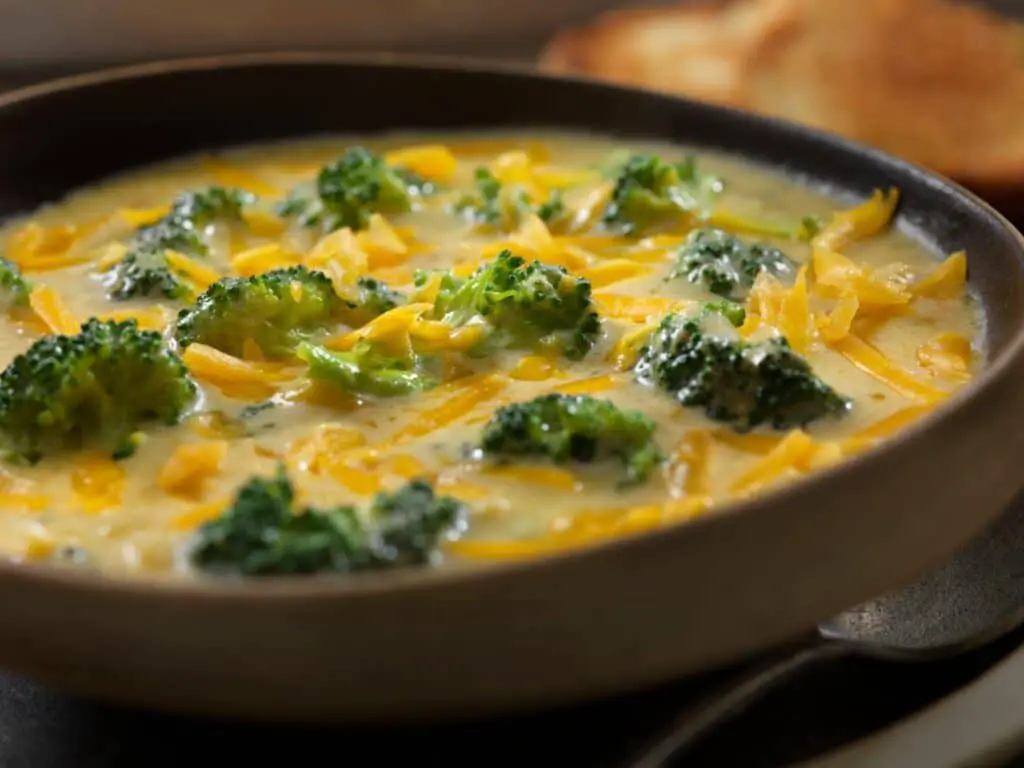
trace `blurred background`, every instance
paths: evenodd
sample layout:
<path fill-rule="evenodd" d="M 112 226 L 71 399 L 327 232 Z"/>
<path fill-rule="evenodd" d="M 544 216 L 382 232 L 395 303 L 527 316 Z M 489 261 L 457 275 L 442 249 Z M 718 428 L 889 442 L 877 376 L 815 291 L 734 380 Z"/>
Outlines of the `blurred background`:
<path fill-rule="evenodd" d="M 608 9 L 653 6 L 676 6 L 689 3 L 628 0 L 517 0 L 509 3 L 484 0 L 177 0 L 172 3 L 159 0 L 0 0 L 0 72 L 10 80 L 124 62 L 188 55 L 291 48 L 406 51 L 422 53 L 444 53 L 530 61 L 543 45 L 564 27 L 582 24 Z M 998 13 L 1024 17 L 1024 0 L 959 0 L 987 6 Z M 717 5 L 713 0 L 691 0 L 691 5 Z M 841 0 L 856 7 L 862 0 Z"/>
<path fill-rule="evenodd" d="M 1024 222 L 1024 121 L 1024 0 L 646 0 L 515 0 L 174 0 L 0 0 L 0 90 L 60 75 L 117 64 L 194 55 L 290 49 L 364 51 L 440 54 L 512 61 L 655 88 L 772 115 L 839 133 L 921 164 L 970 186 L 1019 223 Z"/>

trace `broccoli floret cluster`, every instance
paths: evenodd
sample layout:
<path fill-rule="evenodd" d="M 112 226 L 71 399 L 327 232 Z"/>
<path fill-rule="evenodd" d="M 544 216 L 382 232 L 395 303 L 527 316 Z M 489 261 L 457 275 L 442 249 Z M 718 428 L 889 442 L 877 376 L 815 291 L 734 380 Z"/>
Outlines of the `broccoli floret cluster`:
<path fill-rule="evenodd" d="M 615 182 L 610 201 L 605 209 L 602 221 L 606 228 L 633 236 L 654 225 L 673 220 L 683 214 L 704 218 L 723 186 L 718 178 L 699 171 L 695 159 L 691 157 L 675 164 L 669 163 L 654 155 L 633 155 L 617 166 Z"/>
<path fill-rule="evenodd" d="M 192 256 L 207 256 L 208 248 L 202 236 L 202 229 L 217 219 L 238 218 L 243 206 L 255 199 L 252 194 L 242 190 L 212 186 L 204 190 L 185 193 L 176 198 L 169 213 L 156 223 L 139 228 L 128 245 L 125 256 L 105 272 L 101 279 L 111 300 L 125 300 L 138 297 L 161 295 L 171 299 L 179 299 L 187 296 L 187 289 L 166 265 L 165 252 L 170 249 Z"/>
<path fill-rule="evenodd" d="M 793 274 L 794 266 L 791 260 L 779 249 L 769 244 L 748 242 L 735 235 L 716 228 L 701 228 L 690 233 L 685 242 L 678 250 L 672 277 L 684 277 L 691 283 L 703 284 L 710 292 L 731 299 L 741 298 L 750 289 L 761 272 L 765 271 L 777 277 L 785 277 Z"/>
<path fill-rule="evenodd" d="M 555 190 L 550 193 L 548 199 L 536 206 L 532 204 L 526 191 L 520 188 L 503 185 L 488 168 L 480 167 L 475 172 L 475 182 L 473 191 L 463 195 L 453 206 L 453 210 L 470 218 L 474 223 L 509 230 L 515 228 L 524 214 L 530 212 L 534 213 L 543 221 L 550 223 L 564 215 L 565 207 L 560 190 Z"/>
<path fill-rule="evenodd" d="M 447 323 L 460 326 L 476 318 L 483 318 L 493 330 L 485 343 L 491 348 L 522 348 L 555 343 L 569 359 L 580 359 L 588 353 L 600 335 L 600 319 L 593 307 L 590 281 L 570 274 L 563 267 L 535 261 L 528 263 L 505 249 L 491 262 L 481 267 L 467 279 L 448 274 L 442 279 L 435 303 L 435 314 Z"/>
<path fill-rule="evenodd" d="M 437 558 L 439 541 L 449 532 L 461 528 L 466 512 L 463 503 L 449 496 L 437 496 L 427 482 L 415 479 L 393 494 L 379 493 L 367 512 L 348 505 L 325 510 L 309 507 L 296 511 L 294 487 L 282 467 L 273 478 L 253 478 L 240 489 L 232 505 L 218 518 L 199 527 L 188 554 L 195 566 L 212 573 L 245 575 L 306 574 L 322 572 L 345 573 L 428 563 Z"/>
<path fill-rule="evenodd" d="M 0 256 L 0 308 L 6 310 L 27 305 L 32 286 L 23 276 L 17 264 Z"/>
<path fill-rule="evenodd" d="M 437 385 L 438 381 L 426 373 L 418 370 L 417 360 L 393 358 L 383 354 L 369 343 L 362 341 L 346 352 L 335 352 L 320 346 L 308 343 L 300 344 L 296 351 L 297 356 L 309 366 L 307 374 L 311 380 L 327 382 L 353 394 L 367 394 L 382 397 L 400 396 L 429 389 Z"/>
<path fill-rule="evenodd" d="M 180 359 L 167 349 L 159 333 L 140 330 L 134 320 L 120 322 L 89 319 L 76 336 L 55 335 L 39 339 L 27 351 L 15 358 L 0 376 L 0 442 L 7 457 L 33 463 L 52 451 L 89 444 L 97 445 L 120 459 L 134 450 L 136 431 L 148 421 L 176 424 L 196 398 L 196 388 Z"/>
<path fill-rule="evenodd" d="M 652 438 L 656 424 L 637 411 L 623 410 L 611 402 L 584 395 L 546 394 L 527 402 L 504 406 L 498 409 L 484 428 L 480 447 L 484 455 L 495 457 L 526 456 L 545 456 L 557 464 L 570 461 L 591 462 L 607 456 L 619 456 L 625 468 L 624 484 L 643 482 L 665 458 Z"/>
<path fill-rule="evenodd" d="M 252 339 L 266 356 L 286 356 L 303 340 L 332 323 L 340 322 L 353 305 L 337 296 L 329 278 L 324 273 L 301 266 L 293 266 L 243 278 L 228 277 L 217 281 L 198 297 L 193 307 L 181 311 L 176 322 L 175 337 L 182 348 L 197 342 L 214 347 L 229 354 L 240 356 L 245 339 Z"/>
<path fill-rule="evenodd" d="M 353 147 L 339 158 L 321 169 L 313 185 L 302 185 L 293 190 L 277 208 L 279 215 L 295 219 L 305 227 L 320 227 L 327 233 L 343 227 L 362 229 L 368 225 L 372 212 L 393 213 L 411 211 L 416 197 L 432 192 L 432 186 L 415 174 L 403 168 L 390 166 L 384 158 L 361 147 Z"/>
<path fill-rule="evenodd" d="M 710 419 L 728 423 L 737 431 L 746 431 L 763 424 L 779 430 L 800 427 L 826 416 L 842 416 L 850 409 L 850 402 L 815 375 L 808 363 L 791 349 L 786 339 L 779 337 L 756 343 L 749 343 L 739 339 L 727 318 L 714 311 L 706 311 L 695 318 L 674 314 L 664 317 L 637 364 L 634 372 L 641 383 L 656 386 L 672 395 L 684 406 L 702 408 Z"/>

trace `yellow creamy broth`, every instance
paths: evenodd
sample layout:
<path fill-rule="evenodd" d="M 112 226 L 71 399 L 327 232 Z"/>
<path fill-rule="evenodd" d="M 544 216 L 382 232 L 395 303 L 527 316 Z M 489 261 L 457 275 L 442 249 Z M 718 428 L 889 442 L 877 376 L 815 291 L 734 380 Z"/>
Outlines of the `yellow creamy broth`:
<path fill-rule="evenodd" d="M 495 472 L 464 458 L 464 446 L 478 442 L 483 423 L 498 404 L 520 402 L 579 380 L 612 375 L 615 385 L 590 394 L 642 412 L 657 423 L 656 443 L 672 457 L 695 431 L 730 432 L 727 425 L 707 420 L 701 408 L 683 408 L 666 394 L 637 384 L 630 372 L 614 372 L 608 358 L 620 337 L 640 324 L 605 317 L 601 341 L 582 361 L 554 360 L 554 375 L 538 382 L 507 376 L 528 352 L 509 350 L 483 360 L 460 359 L 459 364 L 497 382 L 495 391 L 451 423 L 424 435 L 403 435 L 418 416 L 467 391 L 464 379 L 409 397 L 366 399 L 359 407 L 347 409 L 298 402 L 257 415 L 252 436 L 231 439 L 220 470 L 205 480 L 191 499 L 170 495 L 156 483 L 163 466 L 178 445 L 203 440 L 187 423 L 171 428 L 149 426 L 136 453 L 118 465 L 125 471 L 121 503 L 105 509 L 84 511 L 72 485 L 81 454 L 49 455 L 33 467 L 11 466 L 11 475 L 33 482 L 33 493 L 46 498 L 42 509 L 0 506 L 0 550 L 15 558 L 47 558 L 64 546 L 82 547 L 92 564 L 111 572 L 161 574 L 189 572 L 180 551 L 195 525 L 181 522 L 203 505 L 227 499 L 252 475 L 272 475 L 281 457 L 291 461 L 291 475 L 305 498 L 321 506 L 370 501 L 334 477 L 294 468 L 295 444 L 325 424 L 341 425 L 360 434 L 368 447 L 391 444 L 358 468 L 392 490 L 408 480 L 387 463 L 413 467 L 438 480 L 437 490 L 475 487 L 466 541 L 507 542 L 540 540 L 568 524 L 578 511 L 623 509 L 687 499 L 687 463 L 676 459 L 646 482 L 626 490 L 618 489 L 619 462 L 559 465 L 558 472 L 528 478 Z M 171 318 L 181 305 L 165 298 L 110 302 L 94 272 L 106 244 L 128 240 L 135 226 L 114 216 L 118 210 L 164 209 L 178 192 L 224 182 L 224 168 L 242 171 L 281 197 L 355 143 L 379 151 L 427 143 L 452 146 L 459 163 L 446 188 L 469 189 L 476 166 L 494 161 L 501 149 L 474 154 L 458 151 L 475 136 L 397 135 L 384 139 L 343 137 L 238 149 L 149 168 L 101 182 L 31 214 L 30 220 L 43 227 L 104 221 L 73 248 L 85 249 L 94 260 L 64 268 L 26 274 L 35 284 L 53 287 L 77 319 L 163 305 Z M 739 160 L 710 155 L 700 157 L 700 169 L 721 176 L 725 189 L 714 206 L 738 217 L 786 225 L 812 214 L 827 222 L 834 211 L 848 206 Z M 956 333 L 975 343 L 974 368 L 983 357 L 977 312 L 968 301 L 921 299 L 910 316 L 889 318 L 873 327 L 869 341 L 893 363 L 926 385 L 949 391 L 963 383 L 932 376 L 917 360 L 918 347 L 941 333 Z M 393 270 L 401 278 L 415 268 L 443 268 L 482 261 L 485 247 L 515 235 L 474 229 L 448 208 L 459 192 L 445 191 L 424 199 L 421 211 L 386 215 L 391 227 L 411 227 L 420 248 Z M 916 403 L 869 375 L 819 340 L 814 340 L 804 355 L 821 378 L 854 403 L 845 418 L 814 421 L 805 430 L 816 443 L 836 443 Z M 946 255 L 932 254 L 904 234 L 888 230 L 842 249 L 843 255 L 871 269 L 893 269 L 914 282 L 932 273 Z M 493 144 L 545 147 L 557 169 L 585 171 L 625 147 L 621 142 L 586 136 L 551 134 L 484 136 Z M 635 260 L 649 273 L 595 288 L 595 293 L 701 301 L 716 299 L 704 287 L 681 278 L 665 281 L 673 263 L 671 249 L 661 258 L 650 248 L 647 257 Z M 278 235 L 255 235 L 242 223 L 218 224 L 207 232 L 212 255 L 202 263 L 228 275 L 233 254 L 259 245 L 284 242 L 300 254 L 310 251 L 318 237 L 293 226 Z M 700 472 L 705 494 L 720 503 L 736 496 L 735 482 L 765 457 L 765 453 L 712 437 L 708 461 Z M 26 350 L 39 333 L 11 321 L 0 328 L 0 365 Z M 200 381 L 201 399 L 195 410 L 236 412 L 245 404 Z M 799 266 L 811 258 L 809 243 L 744 233 L 747 238 L 776 244 Z M 683 150 L 660 144 L 630 143 L 626 148 L 678 160 Z M 826 314 L 836 302 L 812 295 L 811 310 Z M 515 460 L 514 467 L 551 468 L 545 461 Z M 786 434 L 759 427 L 753 434 L 780 441 Z M 28 218 L 9 223 L 4 232 L 10 237 Z M 593 248 L 598 264 L 616 256 Z M 296 381 L 277 385 L 285 391 L 301 384 L 301 365 Z M 408 293 L 413 287 L 400 279 L 391 286 Z M 566 201 L 582 196 L 570 188 Z"/>

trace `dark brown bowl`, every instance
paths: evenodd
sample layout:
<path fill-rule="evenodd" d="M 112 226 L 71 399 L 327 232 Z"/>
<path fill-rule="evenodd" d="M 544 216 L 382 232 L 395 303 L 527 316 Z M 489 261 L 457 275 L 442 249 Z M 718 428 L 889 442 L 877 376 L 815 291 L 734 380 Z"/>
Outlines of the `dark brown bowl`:
<path fill-rule="evenodd" d="M 884 447 L 792 486 L 687 524 L 571 554 L 481 569 L 414 571 L 349 578 L 280 579 L 241 584 L 127 582 L 33 565 L 0 564 L 0 663 L 70 691 L 141 705 L 205 714 L 284 719 L 327 720 L 457 716 L 543 706 L 637 688 L 732 660 L 805 629 L 832 613 L 906 582 L 946 556 L 996 516 L 1021 486 L 1024 445 L 1024 251 L 1020 235 L 986 204 L 950 183 L 883 154 L 791 125 L 638 90 L 459 64 L 315 54 L 282 54 L 196 60 L 127 68 L 34 87 L 0 98 L 0 215 L 22 211 L 111 172 L 202 148 L 331 131 L 544 126 L 674 140 L 731 152 L 859 196 L 892 184 L 904 192 L 899 224 L 940 252 L 968 250 L 971 281 L 988 314 L 988 368 L 964 391 Z"/>

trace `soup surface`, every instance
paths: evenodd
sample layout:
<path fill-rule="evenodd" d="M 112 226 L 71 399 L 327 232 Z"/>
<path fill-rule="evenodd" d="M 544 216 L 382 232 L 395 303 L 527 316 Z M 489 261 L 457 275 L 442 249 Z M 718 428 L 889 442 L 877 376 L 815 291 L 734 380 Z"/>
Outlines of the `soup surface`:
<path fill-rule="evenodd" d="M 128 574 L 295 573 L 532 556 L 715 512 L 715 507 L 825 467 L 883 440 L 920 417 L 968 381 L 983 355 L 981 316 L 965 289 L 965 255 L 937 255 L 888 225 L 898 194 L 885 190 L 867 201 L 836 201 L 739 160 L 710 155 L 693 159 L 677 147 L 554 133 L 333 138 L 225 151 L 140 170 L 74 193 L 4 227 L 5 256 L 29 284 L 6 280 L 8 311 L 0 327 L 0 432 L 9 457 L 0 488 L 0 551 L 15 559 L 52 560 Z M 39 346 L 56 334 L 75 335 L 90 317 L 155 331 L 143 361 L 130 327 L 87 325 L 88 343 Z M 48 359 L 19 371 L 12 360 L 46 353 Z"/>

